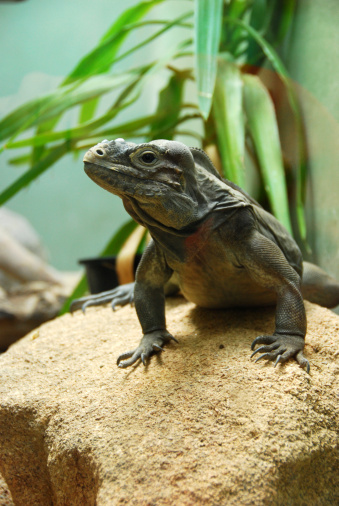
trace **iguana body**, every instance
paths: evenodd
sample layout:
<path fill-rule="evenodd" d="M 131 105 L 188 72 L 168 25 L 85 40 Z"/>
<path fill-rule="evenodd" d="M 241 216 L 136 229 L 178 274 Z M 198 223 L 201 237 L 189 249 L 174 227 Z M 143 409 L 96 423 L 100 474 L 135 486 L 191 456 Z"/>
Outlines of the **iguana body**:
<path fill-rule="evenodd" d="M 199 306 L 213 308 L 248 307 L 276 304 L 276 326 L 274 334 L 256 337 L 251 348 L 258 344 L 262 345 L 253 353 L 264 352 L 259 358 L 283 362 L 293 357 L 309 371 L 309 363 L 303 355 L 306 321 L 302 292 L 310 300 L 332 308 L 339 303 L 339 284 L 316 266 L 304 262 L 305 284 L 301 284 L 303 265 L 301 253 L 295 242 L 280 223 L 247 194 L 231 182 L 222 179 L 207 156 L 201 150 L 188 148 L 179 142 L 161 140 L 138 145 L 118 139 L 114 141 L 104 141 L 88 151 L 84 158 L 86 174 L 99 185 L 122 198 L 125 208 L 134 219 L 149 230 L 152 240 L 143 255 L 137 272 L 135 285 L 124 286 L 105 294 L 79 299 L 73 307 L 93 305 L 111 301 L 115 304 L 122 304 L 130 300 L 133 289 L 135 306 L 144 335 L 136 350 L 125 353 L 118 358 L 119 367 L 126 367 L 141 359 L 145 364 L 145 359 L 174 337 L 166 331 L 165 316 L 165 291 L 180 289 L 186 298 Z"/>

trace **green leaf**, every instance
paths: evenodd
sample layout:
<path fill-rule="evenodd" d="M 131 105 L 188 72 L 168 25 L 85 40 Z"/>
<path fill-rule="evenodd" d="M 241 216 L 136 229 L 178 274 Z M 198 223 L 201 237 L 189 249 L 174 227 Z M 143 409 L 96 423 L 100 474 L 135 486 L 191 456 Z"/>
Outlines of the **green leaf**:
<path fill-rule="evenodd" d="M 242 104 L 243 99 L 242 95 L 243 83 L 239 69 L 236 65 L 225 60 L 220 60 L 219 64 L 213 103 L 213 116 L 215 120 L 215 127 L 218 139 L 218 145 L 226 177 L 246 190 L 246 182 L 244 170 L 244 124 Z"/>
<path fill-rule="evenodd" d="M 88 289 L 87 279 L 85 275 L 83 275 L 71 294 L 66 300 L 59 313 L 59 317 L 60 316 L 68 312 L 69 312 L 72 301 L 83 296 Z"/>
<path fill-rule="evenodd" d="M 145 1 L 139 2 L 134 6 L 124 11 L 108 30 L 101 39 L 100 42 L 102 44 L 111 39 L 113 35 L 119 34 L 122 29 L 126 26 L 136 22 L 146 15 L 149 11 L 152 8 L 156 5 L 163 2 L 165 0 L 151 0 L 149 1 Z"/>
<path fill-rule="evenodd" d="M 263 36 L 266 32 L 270 25 L 272 16 L 273 10 L 275 6 L 275 0 L 270 0 L 269 2 L 266 0 L 256 0 L 253 4 L 250 19 L 250 25 L 259 33 Z M 246 55 L 246 64 L 253 65 L 261 65 L 263 61 L 264 56 L 257 42 L 253 37 L 249 37 L 249 34 L 247 34 L 247 48 L 245 53 Z"/>
<path fill-rule="evenodd" d="M 122 246 L 130 235 L 137 227 L 137 223 L 132 220 L 130 220 L 122 226 L 113 236 L 106 245 L 99 256 L 110 256 L 117 255 L 120 250 Z M 83 276 L 75 288 L 72 293 L 66 301 L 60 311 L 59 316 L 69 311 L 72 300 L 82 297 L 88 289 L 87 285 L 86 276 Z"/>
<path fill-rule="evenodd" d="M 139 25 L 140 27 L 149 24 L 164 24 L 165 26 L 157 32 L 156 32 L 149 37 L 140 42 L 124 53 L 116 58 L 115 61 L 116 62 L 122 59 L 131 54 L 137 50 L 140 49 L 151 42 L 159 38 L 159 36 L 169 30 L 174 26 L 183 27 L 188 27 L 192 28 L 192 26 L 183 22 L 186 19 L 192 16 L 192 14 L 190 11 L 171 21 L 149 21 L 148 23 L 144 23 Z"/>
<path fill-rule="evenodd" d="M 165 0 L 153 0 L 141 2 L 123 12 L 120 16 L 111 26 L 101 39 L 98 45 L 83 58 L 64 81 L 63 85 L 69 84 L 75 80 L 96 74 L 103 73 L 108 71 L 121 45 L 133 27 L 131 26 L 143 17 L 150 9 Z"/>
<path fill-rule="evenodd" d="M 273 103 L 268 92 L 261 82 L 256 76 L 244 75 L 244 105 L 249 131 L 251 135 L 263 178 L 265 189 L 267 193 L 273 213 L 292 235 L 292 228 L 290 218 L 286 183 L 278 130 Z"/>
<path fill-rule="evenodd" d="M 267 29 L 267 25 L 270 21 L 271 15 L 272 14 L 271 10 L 275 4 L 275 0 L 267 1 L 269 0 L 256 0 L 253 4 L 250 17 L 250 25 L 258 31 L 262 33 Z"/>
<path fill-rule="evenodd" d="M 79 123 L 85 123 L 91 120 L 94 116 L 98 106 L 99 102 L 99 97 L 95 97 L 95 98 L 83 104 L 80 110 L 79 119 Z"/>
<path fill-rule="evenodd" d="M 163 58 L 154 63 L 140 69 L 138 69 L 139 75 L 133 82 L 126 87 L 106 114 L 94 120 L 74 128 L 56 132 L 48 132 L 36 135 L 30 138 L 5 144 L 7 149 L 15 149 L 30 146 L 39 147 L 51 142 L 55 142 L 61 139 L 65 139 L 74 143 L 80 140 L 86 141 L 91 138 L 103 137 L 111 135 L 122 135 L 127 133 L 133 136 L 137 131 L 148 126 L 154 122 L 162 122 L 169 113 L 169 103 L 165 111 L 161 106 L 155 115 L 146 116 L 123 124 L 113 126 L 99 132 L 96 129 L 111 120 L 121 111 L 126 107 L 132 104 L 138 97 L 147 80 L 151 79 L 158 70 L 163 68 L 167 61 L 172 59 L 175 52 L 189 43 L 185 41 L 176 48 L 170 48 L 169 52 L 164 54 Z M 184 71 L 179 73 L 180 77 L 178 86 L 182 86 L 179 82 L 190 76 Z M 130 99 L 129 96 L 133 91 L 134 95 Z"/>
<path fill-rule="evenodd" d="M 100 72 L 97 68 L 97 73 L 108 71 L 112 64 L 117 62 L 128 56 L 134 52 L 140 49 L 151 42 L 159 38 L 163 34 L 174 26 L 187 26 L 182 22 L 193 14 L 189 12 L 171 21 L 151 21 L 137 24 L 137 25 L 126 27 L 129 31 L 133 29 L 142 27 L 146 25 L 155 24 L 164 24 L 165 26 L 160 30 L 138 43 L 134 46 L 118 57 L 115 57 L 105 70 L 101 69 Z M 88 120 L 93 116 L 97 106 L 99 100 L 95 99 L 89 103 L 83 105 L 80 115 L 80 122 Z M 104 58 L 103 52 L 103 48 L 99 46 L 98 51 L 100 54 L 100 58 Z M 98 61 L 98 58 L 95 59 Z"/>
<path fill-rule="evenodd" d="M 72 94 L 66 94 L 64 100 L 60 102 L 60 92 L 63 97 L 64 91 L 57 89 L 51 96 L 55 98 L 55 102 L 48 100 L 46 107 L 45 117 L 52 114 L 55 110 L 60 111 L 60 107 L 68 108 L 70 104 L 75 105 L 79 101 L 85 99 L 91 91 L 91 87 L 97 81 L 101 82 L 109 88 L 110 84 L 117 86 L 122 84 L 127 85 L 108 113 L 93 121 L 75 128 L 64 131 L 61 135 L 57 132 L 49 132 L 38 135 L 33 138 L 21 141 L 13 142 L 13 137 L 2 149 L 22 147 L 29 145 L 38 146 L 42 146 L 46 143 L 56 141 L 62 137 L 70 140 L 79 137 L 86 137 L 95 129 L 111 119 L 121 110 L 135 101 L 139 95 L 147 80 L 151 79 L 155 73 L 161 69 L 184 48 L 190 44 L 190 39 L 179 43 L 177 47 L 170 47 L 159 60 L 153 63 L 134 70 L 128 73 L 115 76 L 97 76 L 88 80 L 81 85 L 74 88 L 70 87 Z M 19 120 L 23 121 L 25 111 L 30 122 L 35 124 L 42 121 L 42 114 L 36 118 L 29 117 L 29 113 L 36 109 L 42 99 L 33 100 L 27 113 L 28 106 L 26 104 L 24 112 L 21 107 L 5 118 L 0 124 L 0 128 L 6 129 L 11 128 L 11 131 L 6 130 L 6 133 L 15 133 L 14 138 L 20 133 L 14 131 L 20 125 Z M 129 101 L 125 101 L 133 91 L 134 95 Z M 27 128 L 27 123 L 23 123 L 23 127 Z M 98 133 L 92 133 L 94 137 Z M 84 91 L 88 94 L 84 96 Z"/>
<path fill-rule="evenodd" d="M 281 43 L 285 37 L 293 21 L 296 8 L 297 4 L 297 0 L 281 0 L 276 3 L 278 4 L 275 10 L 274 15 L 273 21 L 271 24 L 271 30 L 274 30 L 274 40 L 275 44 Z"/>
<path fill-rule="evenodd" d="M 170 78 L 166 86 L 159 92 L 158 103 L 155 119 L 151 123 L 151 127 L 149 135 L 150 140 L 156 139 L 158 136 L 158 132 L 162 132 L 162 137 L 169 140 L 173 139 L 174 130 L 181 111 L 181 104 L 183 92 L 183 87 L 186 77 L 183 73 L 175 72 Z"/>
<path fill-rule="evenodd" d="M 38 125 L 46 121 L 59 115 L 72 107 L 92 98 L 109 92 L 113 89 L 131 82 L 135 77 L 135 73 L 131 72 L 114 76 L 105 75 L 92 77 L 80 85 L 61 88 L 57 88 L 54 92 L 42 97 L 29 102 L 11 113 L 0 122 L 0 140 L 12 136 L 16 136 L 24 130 L 30 127 Z"/>
<path fill-rule="evenodd" d="M 3 191 L 0 195 L 0 206 L 2 205 L 11 198 L 22 189 L 31 183 L 35 179 L 39 176 L 69 151 L 69 144 L 66 142 L 52 149 L 43 159 L 42 159 L 27 171 L 12 184 Z"/>
<path fill-rule="evenodd" d="M 13 166 L 18 167 L 22 165 L 26 165 L 29 164 L 30 160 L 30 155 L 28 154 L 24 155 L 23 155 L 10 159 L 8 162 L 9 164 Z"/>
<path fill-rule="evenodd" d="M 30 146 L 40 146 L 48 143 L 57 141 L 65 138 L 69 141 L 75 142 L 81 139 L 86 140 L 92 137 L 99 137 L 103 138 L 108 135 L 115 135 L 121 133 L 132 132 L 148 126 L 155 120 L 160 120 L 160 115 L 151 115 L 118 125 L 117 125 L 101 131 L 92 131 L 91 125 L 99 123 L 96 121 L 92 122 L 86 125 L 63 131 L 51 132 L 45 134 L 37 135 L 31 138 L 7 144 L 7 149 L 15 149 Z"/>
<path fill-rule="evenodd" d="M 139 225 L 133 220 L 129 220 L 128 222 L 121 226 L 117 233 L 116 231 L 110 240 L 101 252 L 99 256 L 103 256 L 116 255 L 118 254 L 122 246 L 130 235 Z"/>
<path fill-rule="evenodd" d="M 306 176 L 306 148 L 303 131 L 302 117 L 296 96 L 295 91 L 284 65 L 276 52 L 270 44 L 254 29 L 246 23 L 238 19 L 227 18 L 227 22 L 236 24 L 243 27 L 257 42 L 273 67 L 279 75 L 286 88 L 288 98 L 296 123 L 298 151 L 298 164 L 296 170 L 296 176 L 297 180 L 296 187 L 297 216 L 299 231 L 302 239 L 306 241 L 306 223 L 304 209 L 304 200 Z"/>
<path fill-rule="evenodd" d="M 195 0 L 195 64 L 199 106 L 203 117 L 207 119 L 210 112 L 217 71 L 217 59 L 221 35 L 222 18 L 223 10 L 223 0 Z"/>
<path fill-rule="evenodd" d="M 261 48 L 267 58 L 277 72 L 280 76 L 286 87 L 291 105 L 295 108 L 296 106 L 296 100 L 290 85 L 289 76 L 285 68 L 285 67 L 274 48 L 263 38 L 259 32 L 246 23 L 240 19 L 235 19 L 228 17 L 225 21 L 231 24 L 235 24 L 241 26 L 258 44 Z"/>
<path fill-rule="evenodd" d="M 108 111 L 108 112 L 93 122 L 86 125 L 86 131 L 89 127 L 94 128 L 100 126 L 116 116 L 121 110 L 127 107 L 137 100 L 140 93 L 140 84 L 142 76 L 151 68 L 152 64 L 148 64 L 132 70 L 136 77 L 130 84 L 129 83 L 119 95 L 112 107 Z M 57 116 L 39 125 L 36 135 L 38 136 L 44 133 L 53 131 L 61 116 Z M 45 148 L 42 145 L 41 148 L 34 147 L 32 159 L 33 162 L 42 154 Z M 89 104 L 89 110 L 92 103 L 98 100 L 98 96 L 93 99 L 88 101 L 83 105 Z M 126 100 L 136 87 L 138 90 L 127 102 Z M 88 114 L 85 111 L 84 114 Z"/>

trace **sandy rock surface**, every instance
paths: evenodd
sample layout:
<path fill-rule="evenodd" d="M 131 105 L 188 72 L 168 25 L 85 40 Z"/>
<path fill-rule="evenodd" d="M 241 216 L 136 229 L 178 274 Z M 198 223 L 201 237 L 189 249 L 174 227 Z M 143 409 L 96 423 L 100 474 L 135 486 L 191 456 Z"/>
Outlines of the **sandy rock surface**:
<path fill-rule="evenodd" d="M 170 505 L 339 505 L 339 458 L 338 453 L 339 413 L 339 317 L 328 310 L 307 303 L 308 333 L 305 353 L 311 364 L 311 374 L 307 375 L 294 361 L 273 368 L 272 364 L 250 360 L 250 344 L 257 335 L 270 332 L 274 325 L 274 309 L 221 311 L 202 310 L 178 297 L 167 302 L 168 329 L 181 341 L 169 345 L 161 355 L 153 357 L 149 365 L 120 369 L 115 364 L 118 354 L 136 346 L 140 338 L 140 328 L 133 308 L 125 307 L 114 313 L 108 308 L 89 308 L 84 316 L 80 311 L 45 324 L 14 345 L 0 357 L 0 470 L 8 485 L 16 505 Z"/>

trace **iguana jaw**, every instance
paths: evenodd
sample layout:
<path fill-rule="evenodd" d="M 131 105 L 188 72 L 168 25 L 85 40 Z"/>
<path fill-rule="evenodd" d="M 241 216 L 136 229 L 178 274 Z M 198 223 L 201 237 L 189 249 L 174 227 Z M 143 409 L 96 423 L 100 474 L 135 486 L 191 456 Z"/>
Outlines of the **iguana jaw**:
<path fill-rule="evenodd" d="M 121 197 L 127 196 L 134 197 L 139 200 L 143 200 L 144 196 L 150 198 L 154 196 L 158 198 L 162 195 L 166 194 L 167 186 L 169 186 L 178 191 L 182 191 L 181 185 L 179 183 L 170 181 L 157 181 L 150 179 L 142 178 L 126 171 L 124 166 L 114 165 L 116 166 L 106 167 L 84 161 L 84 169 L 86 173 L 96 184 L 110 192 Z"/>

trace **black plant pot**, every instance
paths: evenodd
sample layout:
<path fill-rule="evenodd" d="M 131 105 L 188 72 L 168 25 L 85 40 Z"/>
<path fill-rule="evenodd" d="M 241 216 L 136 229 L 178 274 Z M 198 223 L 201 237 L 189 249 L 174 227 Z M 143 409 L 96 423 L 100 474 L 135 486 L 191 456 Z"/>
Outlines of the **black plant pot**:
<path fill-rule="evenodd" d="M 85 267 L 87 280 L 90 293 L 94 294 L 113 289 L 119 285 L 118 277 L 116 271 L 116 256 L 109 257 L 99 257 L 79 260 L 79 264 L 84 265 Z M 134 274 L 141 259 L 141 255 L 136 255 L 134 261 Z"/>

